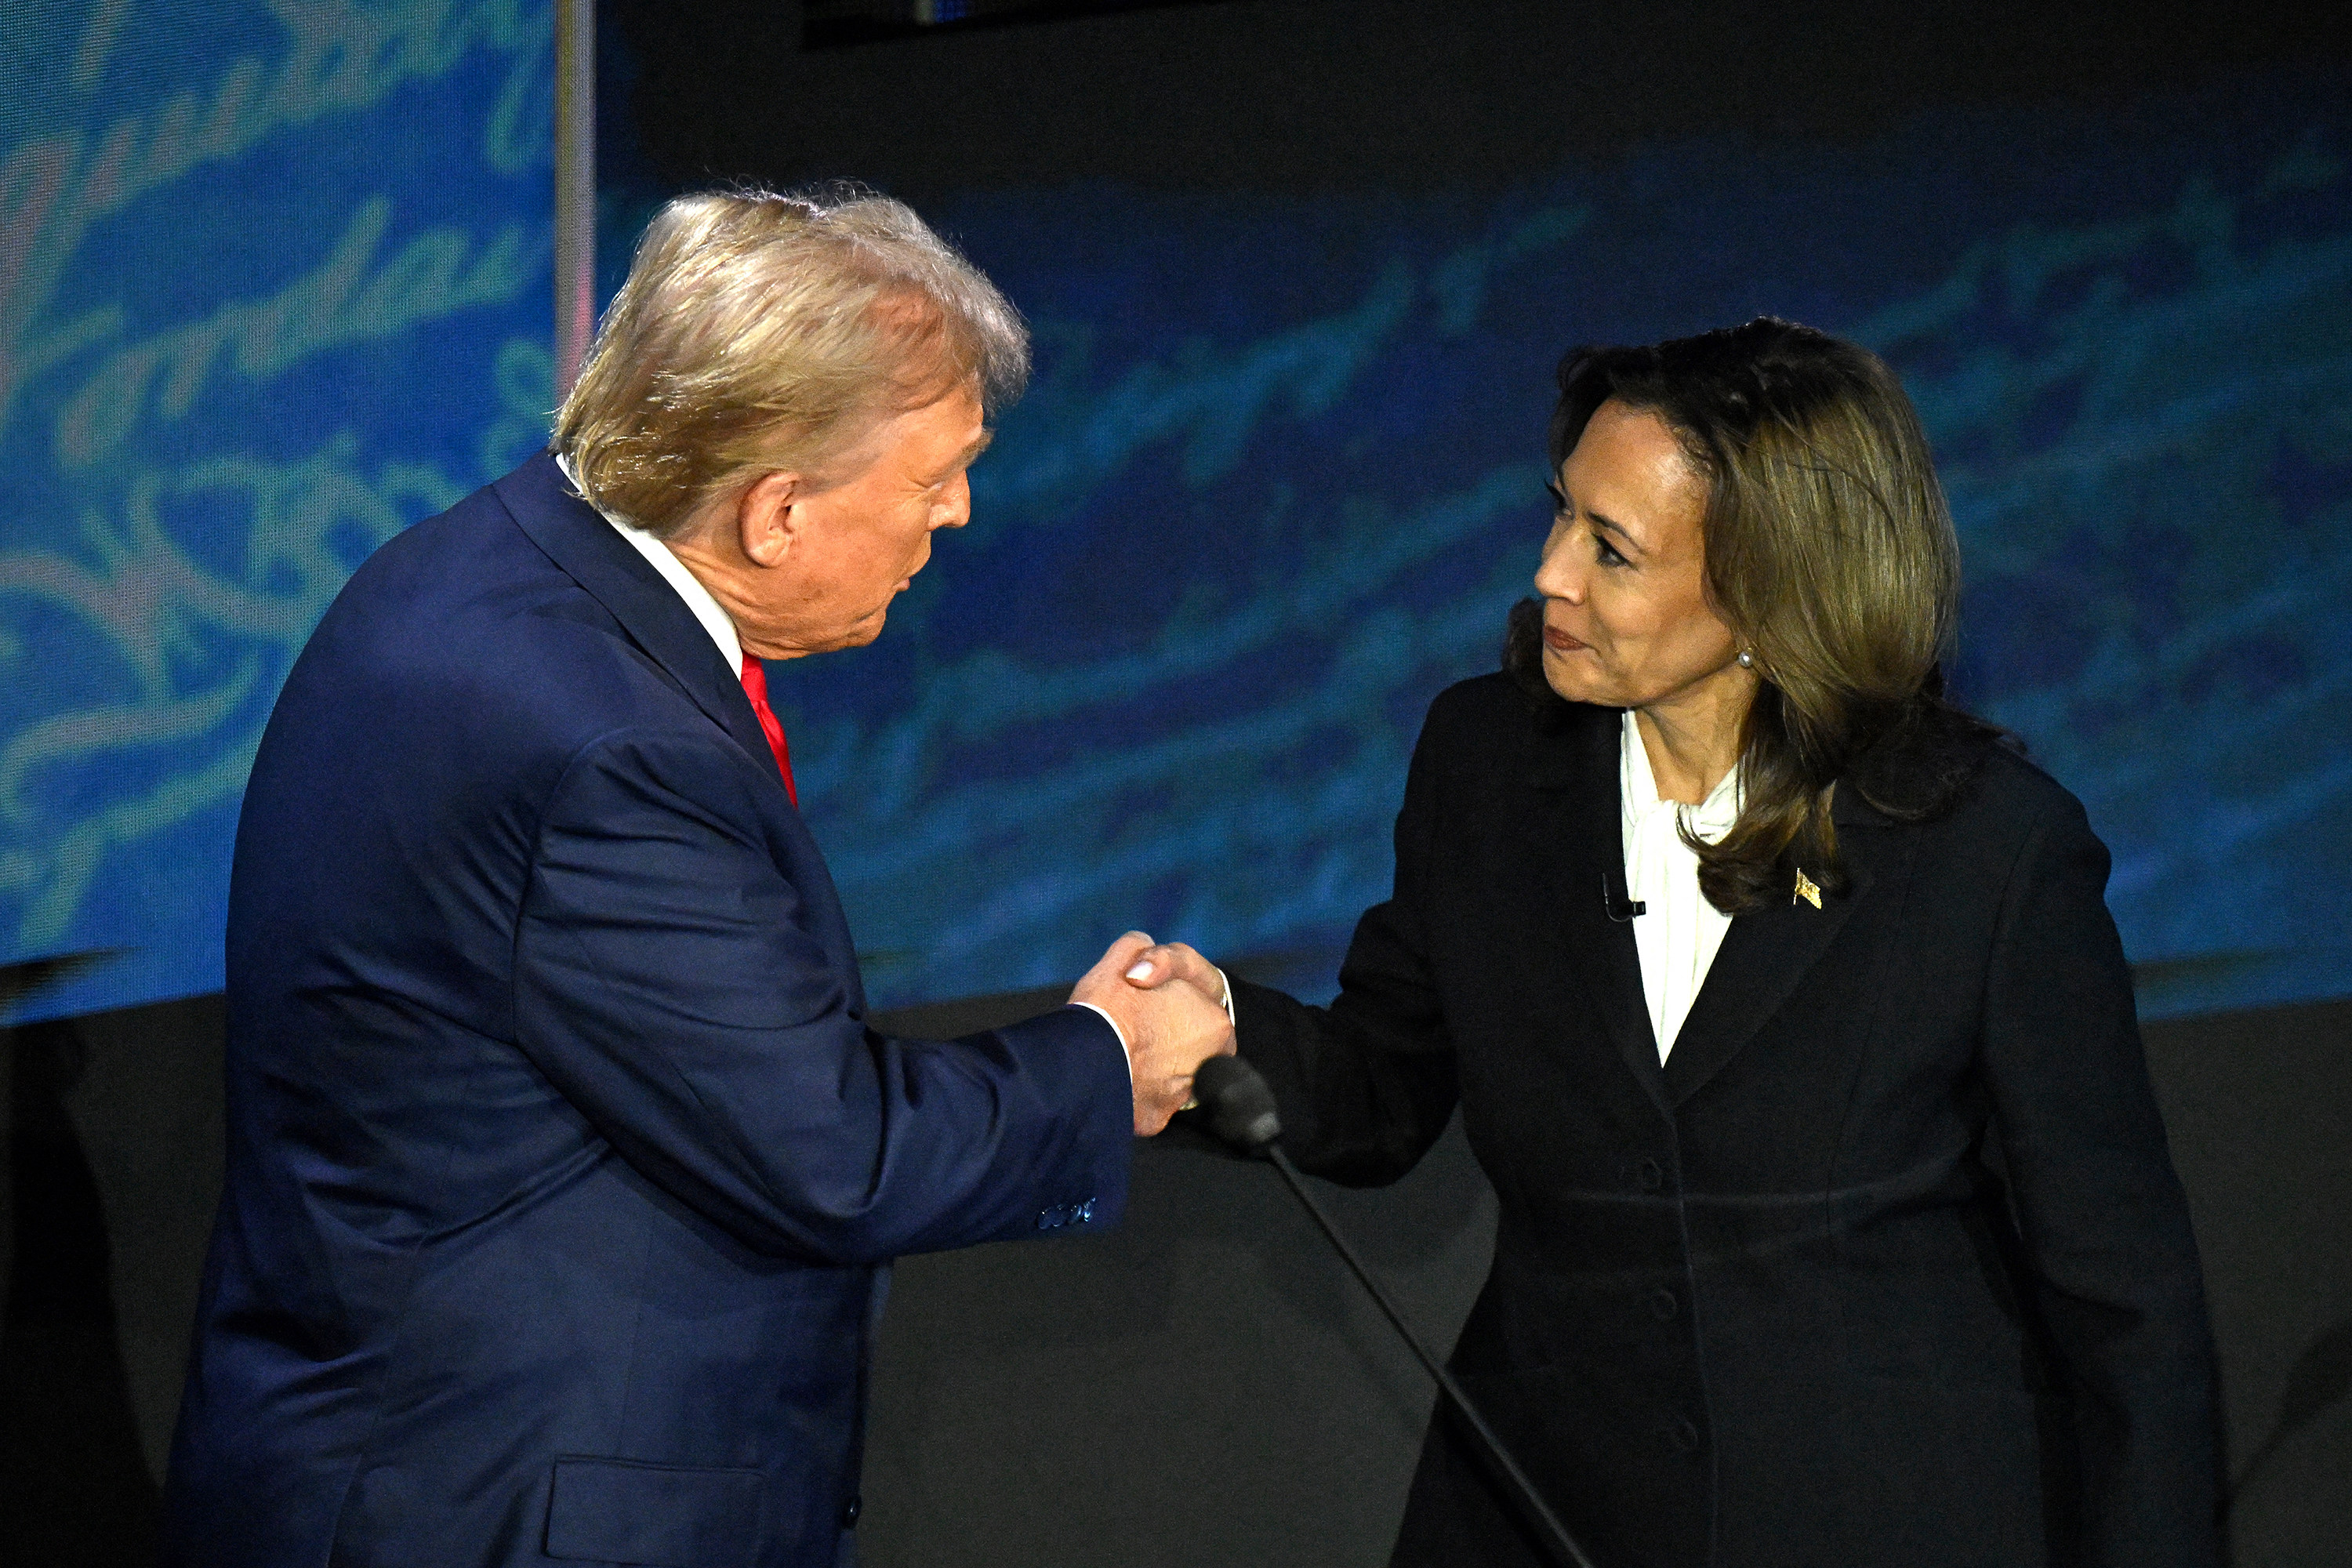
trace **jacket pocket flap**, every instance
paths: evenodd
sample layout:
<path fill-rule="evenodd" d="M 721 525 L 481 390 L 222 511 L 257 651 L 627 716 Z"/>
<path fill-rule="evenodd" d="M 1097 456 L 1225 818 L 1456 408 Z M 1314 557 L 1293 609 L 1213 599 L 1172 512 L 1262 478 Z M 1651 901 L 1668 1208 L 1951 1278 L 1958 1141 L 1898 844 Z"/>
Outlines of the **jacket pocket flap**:
<path fill-rule="evenodd" d="M 736 1568 L 754 1563 L 758 1544 L 763 1478 L 759 1470 L 741 1468 L 690 1468 L 608 1458 L 564 1458 L 555 1462 L 545 1547 L 549 1557 L 663 1568 Z"/>

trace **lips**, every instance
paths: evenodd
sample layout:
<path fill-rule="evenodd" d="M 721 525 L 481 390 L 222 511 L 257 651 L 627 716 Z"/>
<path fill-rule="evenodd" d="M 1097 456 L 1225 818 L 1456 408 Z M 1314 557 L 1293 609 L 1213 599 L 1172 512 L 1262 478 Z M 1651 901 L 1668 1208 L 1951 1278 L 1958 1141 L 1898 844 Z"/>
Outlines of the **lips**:
<path fill-rule="evenodd" d="M 1545 626 L 1543 632 L 1543 637 L 1546 647 L 1552 651 L 1564 653 L 1584 649 L 1589 645 L 1555 627 Z"/>

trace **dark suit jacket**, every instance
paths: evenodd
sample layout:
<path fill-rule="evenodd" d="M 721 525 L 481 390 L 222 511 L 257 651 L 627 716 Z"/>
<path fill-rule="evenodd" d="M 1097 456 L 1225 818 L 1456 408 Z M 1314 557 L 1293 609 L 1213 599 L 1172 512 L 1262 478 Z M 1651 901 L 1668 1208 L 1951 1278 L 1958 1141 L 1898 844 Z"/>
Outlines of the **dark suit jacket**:
<path fill-rule="evenodd" d="M 1237 988 L 1240 1048 L 1272 1081 L 1300 1165 L 1354 1184 L 1393 1180 L 1436 1139 L 1456 1105 L 1500 1204 L 1494 1266 L 1453 1358 L 1461 1381 L 1602 1568 L 2023 1568 L 2045 1563 L 2182 1568 L 2217 1561 L 2213 1369 L 2195 1247 L 2147 1076 L 2124 960 L 2102 897 L 2109 860 L 2074 798 L 2041 773 L 1990 743 L 1955 809 L 1929 824 L 1899 826 L 1842 788 L 1833 811 L 1853 890 L 1736 918 L 1663 1071 L 1643 1004 L 1633 929 L 1604 908 L 1603 876 L 1622 879 L 1618 711 L 1556 704 L 1547 721 L 1500 676 L 1457 685 L 1432 707 L 1397 826 L 1395 897 L 1363 916 L 1328 1012 L 1248 984 Z M 1400 1564 L 1536 1563 L 1449 1420 L 1433 1422 L 1396 1552 Z"/>
<path fill-rule="evenodd" d="M 379 550 L 331 607 L 285 685 L 257 755 L 238 832 L 228 928 L 229 1159 L 168 1489 L 170 1561 L 197 1568 L 513 1564 L 554 1559 L 706 1568 L 835 1564 L 855 1502 L 866 1355 L 892 1257 L 1112 1220 L 1124 1204 L 1133 1110 L 1115 1032 L 1080 1007 L 948 1044 L 889 1039 L 869 1029 L 850 935 L 816 843 L 793 806 L 737 679 L 680 599 L 541 458 Z"/>

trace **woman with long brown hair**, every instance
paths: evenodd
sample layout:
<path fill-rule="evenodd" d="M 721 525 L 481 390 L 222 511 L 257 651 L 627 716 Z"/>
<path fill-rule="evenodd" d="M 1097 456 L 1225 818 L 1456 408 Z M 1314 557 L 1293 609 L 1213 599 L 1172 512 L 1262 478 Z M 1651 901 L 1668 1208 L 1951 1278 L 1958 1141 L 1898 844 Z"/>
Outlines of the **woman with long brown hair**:
<path fill-rule="evenodd" d="M 1921 1568 L 2089 1563 L 2181 1568 L 2218 1562 L 2212 1356 L 2195 1247 L 2146 1070 L 2123 954 L 2102 896 L 2109 860 L 2075 799 L 1941 693 L 1959 578 L 1952 527 L 1915 412 L 1890 371 L 1863 349 L 1803 327 L 1769 320 L 1649 347 L 1578 350 L 1563 364 L 1550 443 L 1558 506 L 1531 600 L 1512 617 L 1503 673 L 1453 687 L 1432 706 L 1397 820 L 1395 895 L 1363 916 L 1328 1010 L 1247 983 L 1231 986 L 1241 1051 L 1273 1084 L 1297 1163 L 1349 1184 L 1385 1184 L 1410 1169 L 1459 1107 L 1500 1206 L 1493 1269 L 1452 1358 L 1459 1380 L 1602 1568 Z M 1393 1560 L 1397 1564 L 1535 1564 L 1544 1559 L 1452 1422 L 1433 1422 Z M 1143 983 L 1224 984 L 1190 948 L 1169 946 Z"/>

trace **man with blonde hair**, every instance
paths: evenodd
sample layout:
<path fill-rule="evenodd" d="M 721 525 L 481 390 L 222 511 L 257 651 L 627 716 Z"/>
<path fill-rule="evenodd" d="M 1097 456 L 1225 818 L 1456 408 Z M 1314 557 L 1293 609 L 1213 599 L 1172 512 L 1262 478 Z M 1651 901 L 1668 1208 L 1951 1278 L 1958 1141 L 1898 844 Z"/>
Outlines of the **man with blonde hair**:
<path fill-rule="evenodd" d="M 172 1563 L 221 1568 L 602 1563 L 811 1568 L 851 1561 L 866 1359 L 893 1257 L 1110 1222 L 1122 1207 L 1131 1139 L 1164 1125 L 1202 1058 L 1232 1047 L 1228 1018 L 1186 986 L 1146 993 L 1121 981 L 1150 939 L 1122 937 L 1055 1013 L 953 1042 L 894 1040 L 871 1029 L 844 913 L 796 796 L 762 664 L 871 642 L 941 530 L 962 526 L 988 411 L 1018 393 L 1028 369 L 1024 329 L 992 286 L 900 204 L 858 194 L 812 199 L 752 193 L 683 197 L 656 218 L 558 421 L 551 450 L 378 551 L 331 606 L 286 683 L 257 759 L 239 828 L 228 929 L 230 1151 L 166 1500 Z"/>

